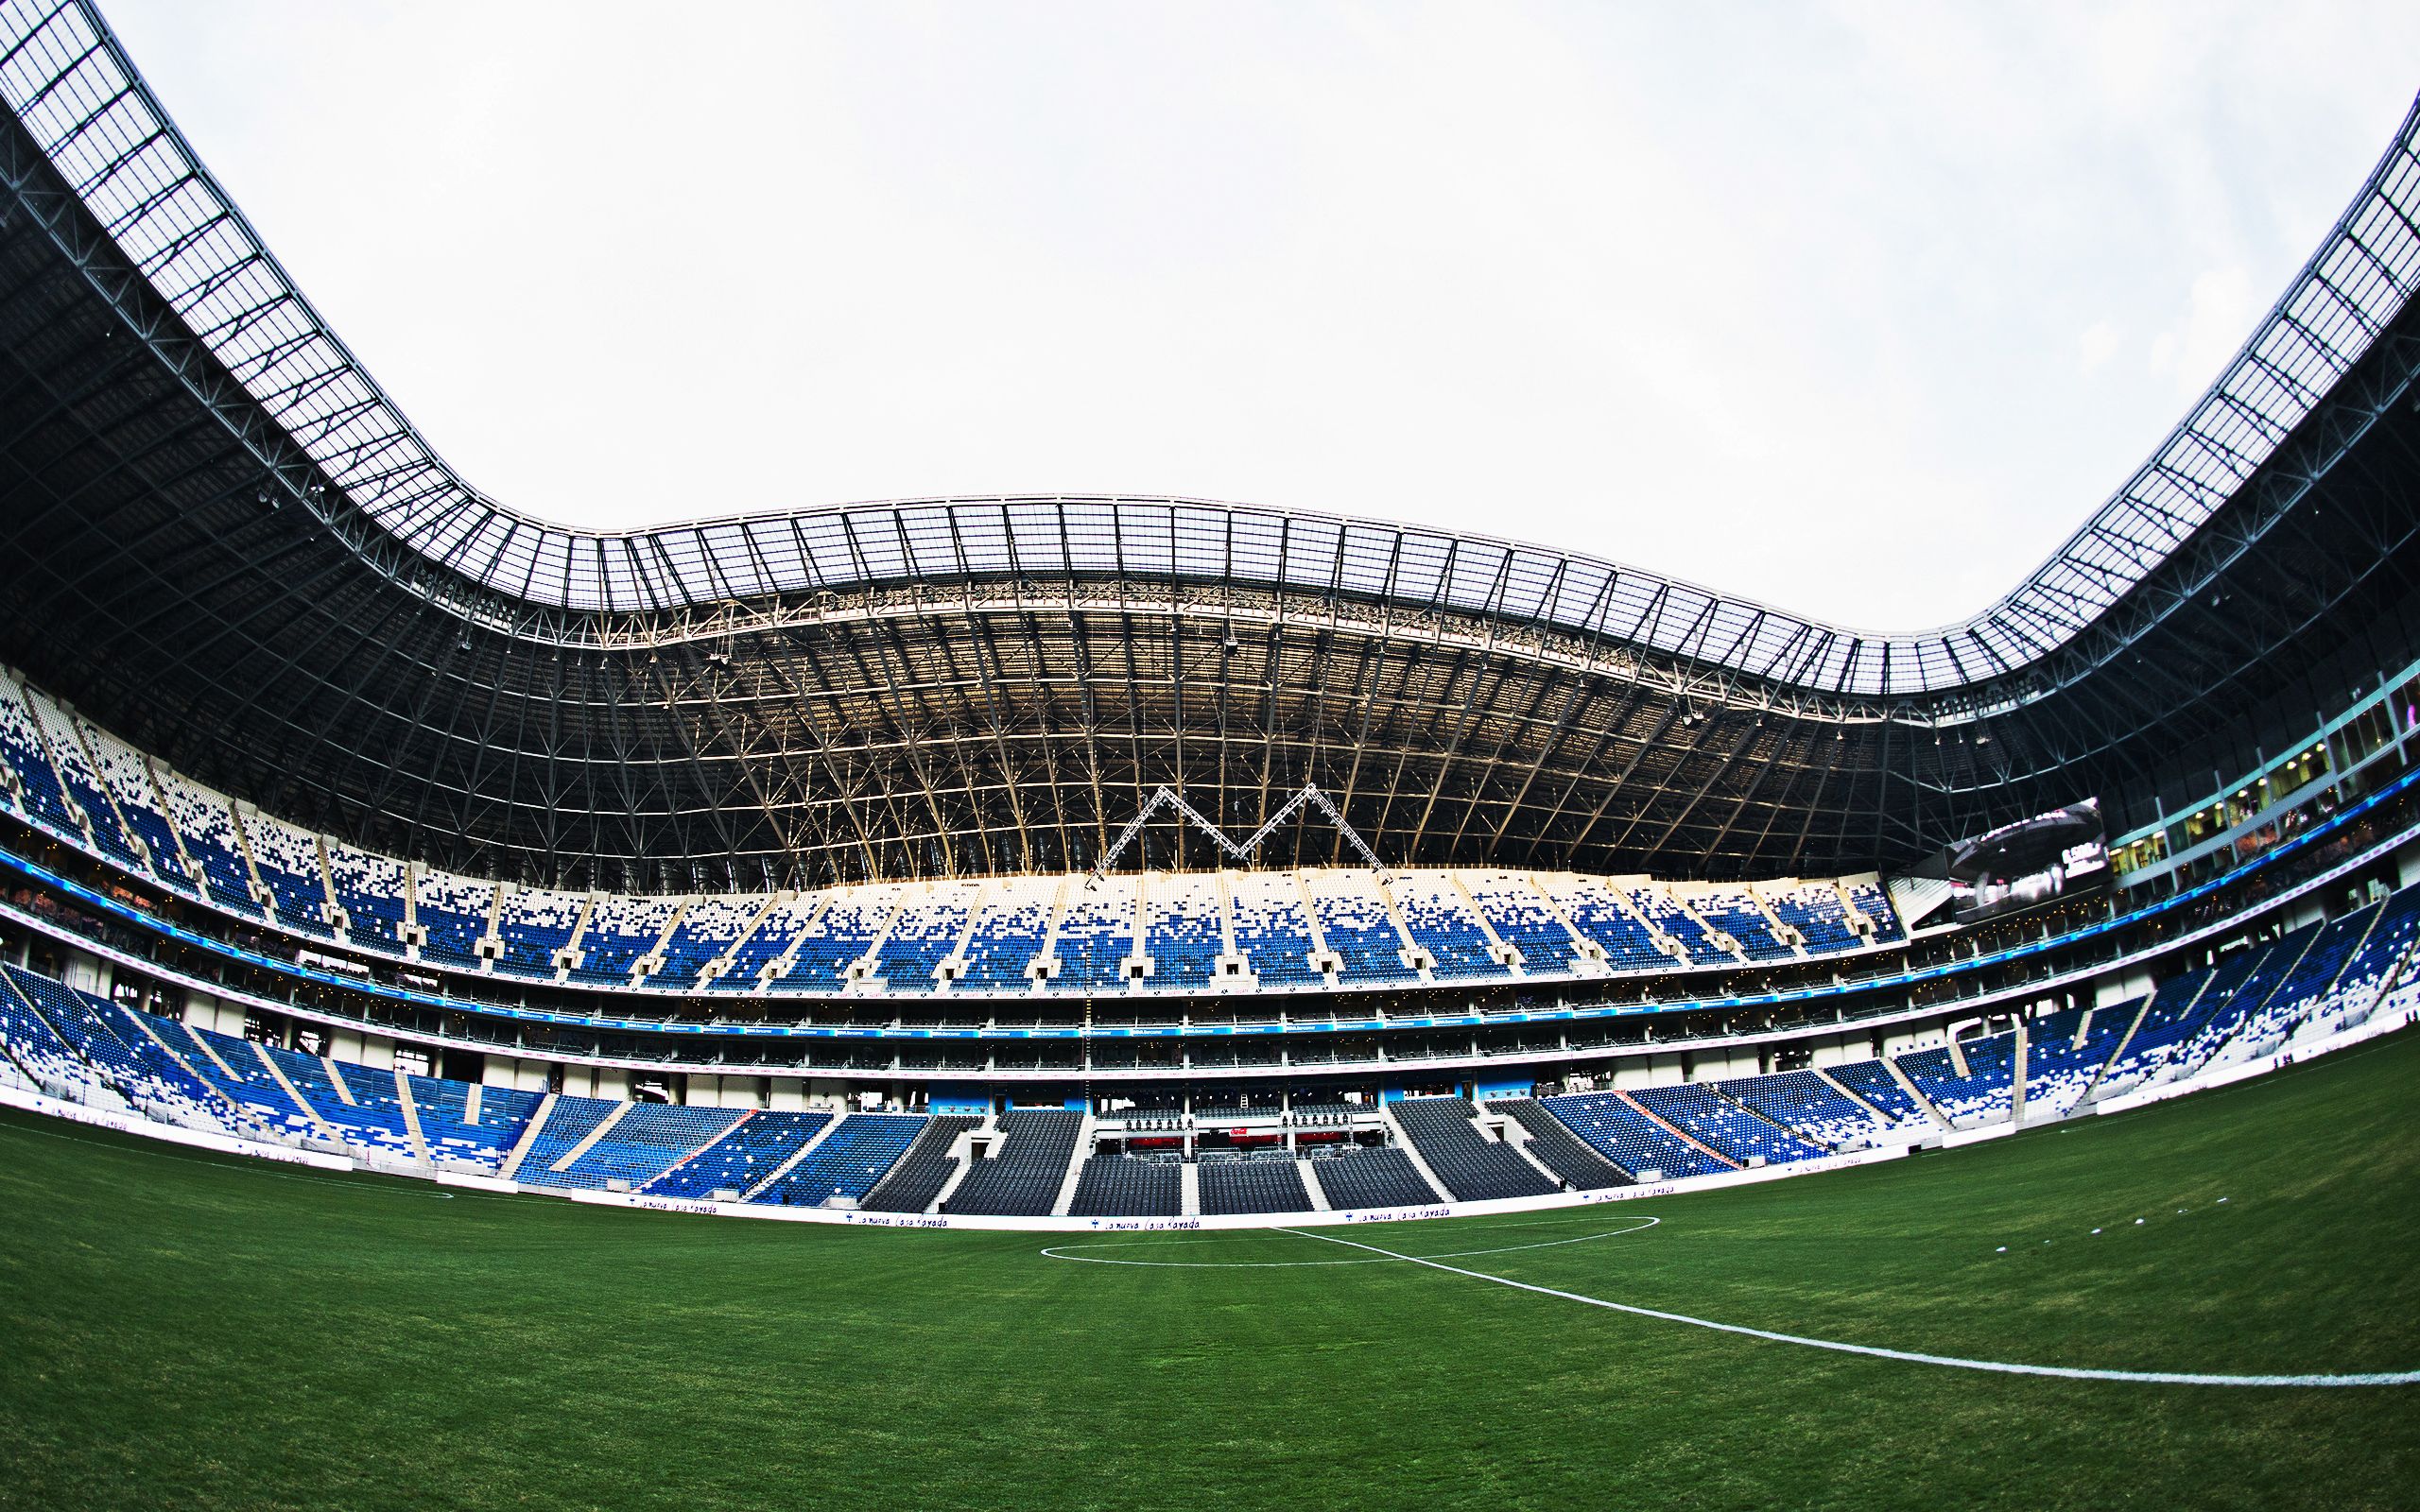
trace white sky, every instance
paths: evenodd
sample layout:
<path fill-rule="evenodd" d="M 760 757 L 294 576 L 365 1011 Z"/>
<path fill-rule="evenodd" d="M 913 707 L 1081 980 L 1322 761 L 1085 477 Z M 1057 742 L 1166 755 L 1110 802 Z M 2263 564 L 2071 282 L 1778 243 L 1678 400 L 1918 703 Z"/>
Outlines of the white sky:
<path fill-rule="evenodd" d="M 875 498 L 1051 490 L 1192 495 L 1426 523 L 1579 548 L 1858 627 L 1905 631 L 1968 615 L 2003 592 L 2125 480 L 2282 291 L 2390 139 L 2420 78 L 2420 5 L 725 5 L 109 0 L 108 16 L 174 116 L 329 321 L 465 477 L 513 507 L 600 527 Z"/>

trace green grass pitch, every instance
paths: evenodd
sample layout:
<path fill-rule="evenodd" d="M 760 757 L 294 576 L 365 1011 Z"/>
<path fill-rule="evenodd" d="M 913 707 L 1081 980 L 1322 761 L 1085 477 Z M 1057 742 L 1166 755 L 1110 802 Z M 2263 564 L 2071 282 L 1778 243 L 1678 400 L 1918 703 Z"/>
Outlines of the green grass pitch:
<path fill-rule="evenodd" d="M 2389 1506 L 2420 1503 L 2420 1387 L 2221 1388 L 2014 1377 L 1845 1355 L 1612 1313 L 1404 1263 L 1306 1264 L 1368 1256 L 1313 1237 L 1131 1235 L 1098 1257 L 1188 1262 L 1171 1268 L 1071 1263 L 1040 1251 L 1087 1237 L 867 1230 L 596 1209 L 240 1163 L 11 1114 L 0 1122 L 0 1505 L 53 1508 L 752 1507 Z M 1590 1296 L 1789 1332 L 1950 1355 L 2063 1366 L 2236 1373 L 2392 1371 L 2420 1367 L 2420 1143 L 2412 1128 L 2420 1037 L 2407 1036 L 2237 1088 L 1945 1154 L 1746 1189 L 1510 1218 L 1330 1230 L 1423 1256 L 1538 1243 L 1662 1220 L 1622 1236 L 1461 1259 L 1454 1264 Z"/>

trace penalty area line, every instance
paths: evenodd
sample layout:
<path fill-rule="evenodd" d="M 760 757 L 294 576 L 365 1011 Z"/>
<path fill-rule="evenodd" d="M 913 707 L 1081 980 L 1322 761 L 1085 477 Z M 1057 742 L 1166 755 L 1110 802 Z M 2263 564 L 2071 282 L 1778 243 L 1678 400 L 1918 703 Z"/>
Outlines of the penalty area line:
<path fill-rule="evenodd" d="M 2349 1387 L 2420 1384 L 2420 1370 L 2338 1374 L 2236 1374 L 2133 1370 L 2044 1366 L 1939 1355 L 1791 1334 L 1618 1302 L 1446 1264 L 1439 1260 L 1403 1254 L 1319 1231 L 1278 1228 L 1275 1231 L 1295 1234 L 1459 1276 L 1599 1309 L 1768 1341 L 1893 1361 L 1996 1373 L 2076 1380 L 2161 1384 L 2246 1387 Z"/>

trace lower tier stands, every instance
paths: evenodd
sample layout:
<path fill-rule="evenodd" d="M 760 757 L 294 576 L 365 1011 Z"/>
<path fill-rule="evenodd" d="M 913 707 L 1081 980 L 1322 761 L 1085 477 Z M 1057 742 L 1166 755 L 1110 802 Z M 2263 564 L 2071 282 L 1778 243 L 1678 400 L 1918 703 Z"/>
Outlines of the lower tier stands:
<path fill-rule="evenodd" d="M 1545 1100 L 1544 1106 L 1593 1149 L 1637 1181 L 1660 1180 L 1717 1173 L 1733 1168 L 1731 1164 L 1694 1145 L 1646 1114 L 1621 1092 L 1572 1093 Z"/>
<path fill-rule="evenodd" d="M 525 1163 L 521 1178 L 546 1185 L 589 1190 L 608 1188 L 618 1182 L 630 1190 L 641 1189 L 687 1158 L 717 1142 L 747 1115 L 741 1109 L 651 1103 L 618 1105 L 623 1109 L 577 1158 L 533 1175 Z"/>
<path fill-rule="evenodd" d="M 1963 1041 L 1960 1047 L 1968 1068 L 1962 1074 L 1947 1046 L 1900 1055 L 1895 1062 L 1922 1094 L 1953 1126 L 1965 1127 L 2007 1118 L 2012 1104 L 2014 1081 L 2014 1034 L 2006 1033 Z"/>
<path fill-rule="evenodd" d="M 555 1164 L 563 1160 L 609 1118 L 617 1115 L 625 1105 L 615 1101 L 561 1095 L 545 1112 L 543 1121 L 532 1133 L 514 1174 L 524 1182 L 544 1183 Z"/>
<path fill-rule="evenodd" d="M 713 1198 L 727 1194 L 722 1200 L 737 1200 L 769 1177 L 833 1121 L 827 1111 L 752 1110 L 719 1139 L 669 1169 L 644 1188 L 650 1194 L 690 1199 Z"/>
<path fill-rule="evenodd" d="M 2139 998 L 2093 1009 L 2062 1010 L 2029 1024 L 2026 1058 L 2025 1107 L 2028 1118 L 2044 1118 L 2067 1111 L 2087 1094 L 2134 1022 L 2144 1003 Z"/>
<path fill-rule="evenodd" d="M 1880 1060 L 1862 1060 L 1828 1067 L 1820 1073 L 1873 1109 L 1893 1131 L 1912 1132 L 1936 1128 L 1935 1121 Z"/>
<path fill-rule="evenodd" d="M 1124 1156 L 1094 1155 L 1083 1161 L 1068 1211 L 1070 1216 L 1178 1216 L 1182 1211 L 1182 1166 L 1173 1163 L 1140 1160 Z"/>
<path fill-rule="evenodd" d="M 1750 1077 L 1491 1104 L 1529 1136 L 1521 1146 L 1490 1140 L 1462 1098 L 1414 1098 L 1386 1105 L 1409 1147 L 1357 1149 L 1327 1159 L 1210 1159 L 1195 1167 L 1204 1213 L 1305 1211 L 1319 1196 L 1330 1208 L 1404 1207 L 1693 1176 L 1923 1137 L 1941 1127 L 1901 1074 L 1947 1119 L 1969 1125 L 2008 1117 L 2021 1074 L 2026 1114 L 2045 1117 L 2229 1057 L 2247 1058 L 2368 1011 L 2407 966 L 2420 927 L 2420 890 L 2229 953 L 2217 968 L 2183 971 L 2144 999 L 2042 1015 L 2011 1031 L 1896 1057 Z M 621 1186 L 653 1194 L 806 1205 L 854 1200 L 873 1211 L 925 1212 L 960 1171 L 951 1146 L 982 1122 L 973 1117 L 752 1110 L 540 1094 L 362 1066 L 157 1018 L 20 968 L 0 969 L 0 1076 L 196 1125 L 406 1162 L 510 1171 L 521 1183 L 566 1190 Z M 1183 1205 L 1183 1167 L 1122 1158 L 1078 1159 L 1083 1114 L 1047 1108 L 1006 1114 L 996 1152 L 967 1174 L 945 1206 L 948 1212 L 1048 1214 L 1063 1191 L 1080 1216 L 1174 1216 Z M 1293 1104 L 1294 1127 L 1331 1122 L 1368 1130 L 1368 1105 L 1319 1104 L 1306 1094 Z M 1196 1122 L 1269 1117 L 1258 1105 L 1202 1108 Z"/>
<path fill-rule="evenodd" d="M 1051 1212 L 1069 1168 L 1076 1142 L 1083 1128 L 1083 1114 L 1066 1109 L 1024 1109 L 1006 1113 L 999 1122 L 1004 1140 L 989 1159 L 978 1160 L 942 1208 L 946 1213 L 1045 1216 Z"/>
<path fill-rule="evenodd" d="M 845 1116 L 841 1124 L 755 1199 L 789 1206 L 823 1206 L 838 1197 L 860 1202 L 877 1186 L 925 1129 L 927 1120 L 912 1115 L 857 1113 Z"/>
<path fill-rule="evenodd" d="M 1771 1122 L 1791 1130 L 1816 1148 L 1826 1151 L 1869 1145 L 1879 1141 L 1889 1128 L 1888 1123 L 1872 1109 L 1858 1103 L 1810 1069 L 1718 1083 L 1718 1091 Z"/>
<path fill-rule="evenodd" d="M 1366 1149 L 1307 1162 L 1329 1208 L 1337 1210 L 1424 1206 L 1443 1200 L 1402 1151 L 1392 1147 Z"/>
<path fill-rule="evenodd" d="M 476 1087 L 458 1081 L 414 1075 L 406 1079 L 425 1144 L 435 1160 L 471 1166 L 492 1174 L 519 1141 L 544 1099 L 540 1093 L 499 1087 Z"/>
<path fill-rule="evenodd" d="M 1206 1162 L 1198 1166 L 1201 1212 L 1205 1215 L 1299 1213 L 1312 1209 L 1298 1164 L 1293 1160 L 1253 1160 Z"/>
<path fill-rule="evenodd" d="M 1390 1106 L 1392 1115 L 1433 1175 L 1456 1200 L 1471 1201 L 1543 1194 L 1557 1190 L 1556 1184 L 1510 1146 L 1482 1137 L 1473 1123 L 1477 1108 L 1462 1098 L 1403 1099 Z"/>
<path fill-rule="evenodd" d="M 951 1149 L 958 1138 L 979 1125 L 980 1119 L 963 1115 L 941 1115 L 930 1118 L 885 1180 L 871 1189 L 861 1205 L 869 1211 L 925 1213 L 961 1164 Z"/>
<path fill-rule="evenodd" d="M 1528 1153 L 1555 1175 L 1568 1190 L 1599 1190 L 1631 1184 L 1630 1177 L 1585 1144 L 1533 1098 L 1516 1098 L 1493 1101 L 1489 1108 L 1510 1114 L 1530 1135 Z"/>
<path fill-rule="evenodd" d="M 1824 1149 L 1727 1097 L 1713 1084 L 1692 1083 L 1642 1090 L 1634 1094 L 1638 1104 L 1680 1132 L 1735 1164 L 1747 1167 L 1759 1159 L 1770 1164 L 1820 1158 Z"/>

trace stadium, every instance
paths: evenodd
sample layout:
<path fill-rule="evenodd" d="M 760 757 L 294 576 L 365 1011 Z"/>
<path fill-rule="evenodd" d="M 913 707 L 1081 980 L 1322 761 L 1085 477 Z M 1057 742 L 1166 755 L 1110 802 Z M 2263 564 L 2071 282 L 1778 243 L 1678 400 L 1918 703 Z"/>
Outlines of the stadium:
<path fill-rule="evenodd" d="M 0 8 L 0 1369 L 1 1505 L 112 1505 L 1264 1504 L 1352 1497 L 1512 1507 L 1637 1494 L 1691 1505 L 2403 1504 L 2416 1484 L 2420 1209 L 2408 1090 L 2420 1071 L 2420 111 L 2207 392 L 2060 549 L 1972 619 L 1918 635 L 1862 634 L 1573 550 L 1360 518 L 1177 497 L 972 496 L 764 512 L 628 532 L 579 531 L 516 511 L 458 477 L 320 319 L 86 0 Z"/>

